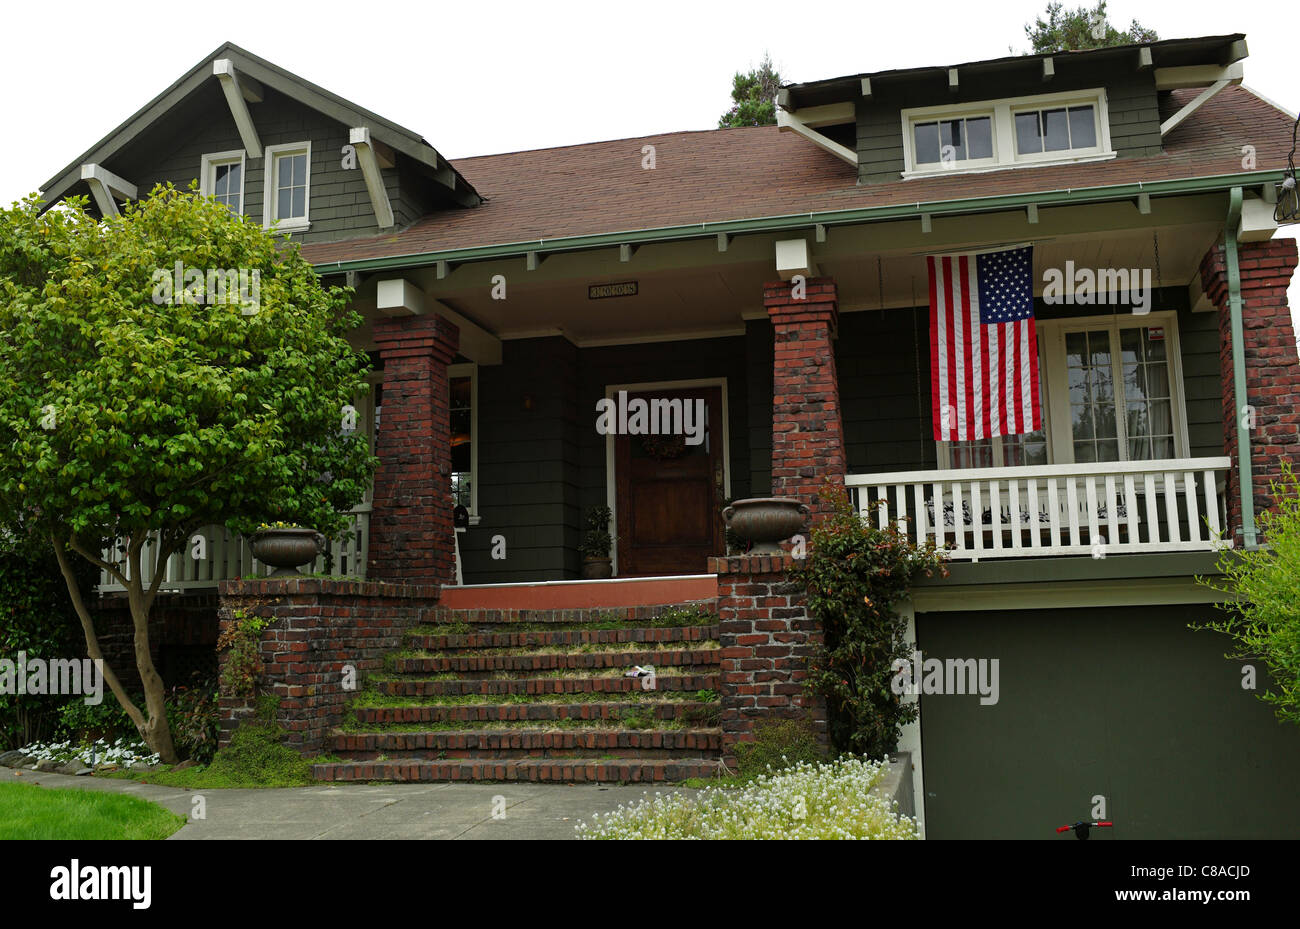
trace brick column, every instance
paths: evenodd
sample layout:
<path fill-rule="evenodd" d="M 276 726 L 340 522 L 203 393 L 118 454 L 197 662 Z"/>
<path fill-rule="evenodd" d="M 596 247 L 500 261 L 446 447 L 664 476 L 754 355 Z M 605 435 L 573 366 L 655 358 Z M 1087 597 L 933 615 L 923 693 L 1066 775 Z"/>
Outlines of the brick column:
<path fill-rule="evenodd" d="M 1203 290 L 1218 308 L 1221 339 L 1220 346 L 1221 389 L 1225 448 L 1232 461 L 1227 500 L 1228 523 L 1235 546 L 1243 545 L 1238 472 L 1238 418 L 1242 407 L 1248 404 L 1254 409 L 1254 426 L 1249 430 L 1253 477 L 1253 496 L 1256 515 L 1270 507 L 1269 482 L 1279 477 L 1281 460 L 1300 457 L 1300 376 L 1295 337 L 1287 300 L 1287 289 L 1298 260 L 1295 239 L 1275 239 L 1270 241 L 1239 244 L 1239 255 L 1247 397 L 1234 397 L 1230 311 L 1224 245 L 1218 244 L 1203 257 L 1200 270 Z"/>
<path fill-rule="evenodd" d="M 764 302 L 773 326 L 774 344 L 772 495 L 794 497 L 809 504 L 816 519 L 822 509 L 818 491 L 826 479 L 842 485 L 847 471 L 833 342 L 838 321 L 836 285 L 831 278 L 809 278 L 800 292 L 790 282 L 778 281 L 764 284 Z"/>
<path fill-rule="evenodd" d="M 718 576 L 718 609 L 721 647 L 720 692 L 723 757 L 733 765 L 735 743 L 752 740 L 755 723 L 776 719 L 804 719 L 811 723 L 823 748 L 828 743 L 824 701 L 805 692 L 809 663 L 822 640 L 821 625 L 807 614 L 804 591 L 786 579 L 793 562 L 791 555 L 719 557 L 709 558 L 709 570 Z"/>
<path fill-rule="evenodd" d="M 382 412 L 376 439 L 376 452 L 379 462 L 374 485 L 368 577 L 409 584 L 439 584 L 454 578 L 454 537 L 451 486 L 448 366 L 457 352 L 459 334 L 456 326 L 438 315 L 386 318 L 374 321 L 374 338 L 383 362 Z"/>

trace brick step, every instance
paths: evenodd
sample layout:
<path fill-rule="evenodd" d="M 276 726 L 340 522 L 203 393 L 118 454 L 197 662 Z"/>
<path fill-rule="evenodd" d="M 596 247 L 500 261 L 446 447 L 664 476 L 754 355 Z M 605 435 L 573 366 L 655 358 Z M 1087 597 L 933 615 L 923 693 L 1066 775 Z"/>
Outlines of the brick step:
<path fill-rule="evenodd" d="M 408 633 L 406 640 L 408 647 L 433 651 L 465 649 L 520 648 L 573 645 L 684 642 L 716 640 L 720 635 L 719 625 L 708 625 L 613 629 L 580 628 L 519 632 L 478 632 L 466 634 L 440 634 Z"/>
<path fill-rule="evenodd" d="M 437 657 L 401 657 L 393 659 L 396 673 L 435 673 L 452 672 L 469 674 L 504 671 L 528 671 L 630 668 L 635 665 L 650 665 L 672 667 L 720 664 L 721 648 L 682 649 L 604 652 L 529 654 L 501 654 Z"/>
<path fill-rule="evenodd" d="M 331 750 L 352 760 L 370 760 L 381 754 L 400 753 L 408 757 L 426 757 L 434 753 L 445 753 L 454 757 L 507 757 L 511 755 L 558 756 L 564 757 L 589 753 L 608 753 L 623 756 L 688 753 L 696 756 L 719 752 L 721 748 L 721 729 L 642 730 L 638 729 L 576 729 L 556 730 L 534 729 L 478 729 L 469 730 L 410 732 L 337 733 L 330 737 Z"/>
<path fill-rule="evenodd" d="M 590 701 L 577 703 L 498 703 L 358 708 L 353 709 L 353 717 L 359 725 L 370 726 L 457 722 L 541 722 L 557 720 L 618 720 L 632 716 L 649 717 L 656 720 L 690 720 L 718 713 L 718 702 L 679 701 L 655 703 L 609 702 Z"/>
<path fill-rule="evenodd" d="M 565 624 L 577 626 L 599 622 L 621 622 L 649 626 L 655 625 L 655 619 L 666 613 L 687 610 L 716 613 L 717 602 L 716 598 L 684 601 L 678 603 L 634 606 L 603 606 L 568 608 L 498 608 L 437 606 L 431 615 L 435 624 L 465 623 L 471 626 L 513 624 Z"/>
<path fill-rule="evenodd" d="M 313 777 L 319 781 L 382 781 L 405 782 L 464 781 L 509 781 L 583 783 L 669 783 L 690 778 L 712 778 L 720 772 L 720 762 L 714 759 L 699 758 L 659 759 L 628 758 L 612 760 L 572 759 L 529 759 L 435 761 L 407 759 L 316 764 L 312 766 Z"/>
<path fill-rule="evenodd" d="M 390 696 L 403 697 L 521 694 L 555 694 L 596 692 L 615 693 L 634 691 L 642 692 L 642 679 L 610 676 L 612 677 L 575 677 L 492 679 L 460 679 L 432 680 L 416 678 L 374 681 L 374 687 L 379 693 Z M 709 674 L 660 676 L 656 680 L 656 691 L 680 691 L 719 690 L 719 676 L 715 673 Z"/>

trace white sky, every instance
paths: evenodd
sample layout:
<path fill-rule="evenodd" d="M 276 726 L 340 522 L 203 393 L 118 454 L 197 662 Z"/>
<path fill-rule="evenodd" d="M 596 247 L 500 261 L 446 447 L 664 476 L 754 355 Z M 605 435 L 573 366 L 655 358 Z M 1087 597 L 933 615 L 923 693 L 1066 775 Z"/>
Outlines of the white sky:
<path fill-rule="evenodd" d="M 218 5 L 167 2 L 36 3 L 6 0 L 0 8 L 2 119 L 9 139 L 0 152 L 0 202 L 8 204 L 42 184 L 227 39 L 420 134 L 449 159 L 714 126 L 728 105 L 732 73 L 754 66 L 767 49 L 785 80 L 804 81 L 890 68 L 953 64 L 1027 50 L 1023 26 L 1046 8 L 1046 0 L 885 2 L 677 2 L 673 0 L 604 0 L 600 2 L 346 2 L 278 3 L 225 0 Z M 1251 53 L 1245 64 L 1245 83 L 1293 113 L 1300 107 L 1294 62 L 1297 19 L 1291 2 L 1196 3 L 1174 0 L 1110 0 L 1110 22 L 1123 27 L 1134 17 L 1166 38 L 1245 32 Z M 1291 289 L 1291 306 L 1300 307 L 1299 280 Z"/>

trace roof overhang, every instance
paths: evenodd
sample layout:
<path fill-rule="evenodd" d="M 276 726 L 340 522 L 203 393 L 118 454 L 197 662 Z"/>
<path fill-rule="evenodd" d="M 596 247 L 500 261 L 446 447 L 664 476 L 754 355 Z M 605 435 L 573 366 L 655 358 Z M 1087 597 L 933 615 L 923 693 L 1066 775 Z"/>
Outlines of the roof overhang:
<path fill-rule="evenodd" d="M 959 64 L 888 70 L 787 85 L 783 89 L 788 107 L 795 111 L 874 95 L 886 88 L 896 89 L 932 83 L 955 88 L 966 78 L 1004 76 L 1030 83 L 1050 79 L 1065 64 L 1087 63 L 1091 65 L 1139 70 L 1213 65 L 1222 68 L 1248 57 L 1245 34 L 1236 34 L 1170 40 L 1081 51 L 1018 55 Z"/>

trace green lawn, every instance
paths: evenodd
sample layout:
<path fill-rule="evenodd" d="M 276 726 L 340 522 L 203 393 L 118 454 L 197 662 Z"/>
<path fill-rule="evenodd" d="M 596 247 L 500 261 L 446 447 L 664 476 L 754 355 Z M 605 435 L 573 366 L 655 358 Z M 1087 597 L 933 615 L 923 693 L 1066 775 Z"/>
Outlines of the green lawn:
<path fill-rule="evenodd" d="M 0 840 L 11 839 L 165 839 L 185 825 L 186 819 L 140 798 L 86 789 L 49 789 L 35 785 L 0 783 Z"/>

